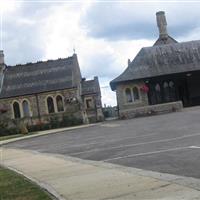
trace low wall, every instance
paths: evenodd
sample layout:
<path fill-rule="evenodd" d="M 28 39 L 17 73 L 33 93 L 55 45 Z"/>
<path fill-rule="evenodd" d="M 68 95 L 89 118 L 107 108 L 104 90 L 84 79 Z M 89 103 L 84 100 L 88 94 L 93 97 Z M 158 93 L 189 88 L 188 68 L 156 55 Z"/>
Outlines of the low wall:
<path fill-rule="evenodd" d="M 121 110 L 119 112 L 119 118 L 124 119 L 129 119 L 137 117 L 146 116 L 154 115 L 158 114 L 167 113 L 173 112 L 180 111 L 183 107 L 182 101 L 176 101 L 178 102 L 173 102 L 160 104 L 154 105 L 150 105 L 142 107 L 134 108 L 135 109 Z"/>

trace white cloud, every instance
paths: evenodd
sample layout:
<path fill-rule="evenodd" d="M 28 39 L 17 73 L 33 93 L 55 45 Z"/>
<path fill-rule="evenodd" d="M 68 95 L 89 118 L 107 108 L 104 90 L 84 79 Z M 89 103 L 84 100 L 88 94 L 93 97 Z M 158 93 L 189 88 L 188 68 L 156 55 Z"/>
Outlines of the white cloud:
<path fill-rule="evenodd" d="M 43 19 L 43 26 L 40 31 L 41 35 L 43 35 L 43 39 L 45 47 L 44 46 L 45 52 L 45 58 L 50 58 L 65 57 L 68 55 L 72 54 L 75 45 L 80 43 L 83 39 L 84 34 L 84 30 L 80 30 L 78 21 L 79 23 L 80 13 L 81 15 L 79 8 L 71 10 L 70 9 L 71 6 L 67 4 L 63 4 L 61 5 L 55 6 L 50 8 L 49 12 L 49 16 L 45 16 L 47 17 Z"/>
<path fill-rule="evenodd" d="M 55 59 L 59 57 L 65 57 L 71 55 L 73 52 L 73 48 L 75 47 L 77 52 L 82 73 L 86 78 L 92 78 L 96 75 L 100 77 L 100 82 L 102 87 L 102 91 L 103 103 L 111 105 L 116 105 L 116 98 L 113 98 L 115 93 L 110 90 L 109 83 L 110 81 L 121 73 L 126 68 L 127 64 L 127 59 L 129 58 L 133 59 L 134 57 L 141 47 L 151 45 L 152 41 L 145 40 L 131 41 L 117 41 L 113 42 L 102 39 L 97 39 L 88 37 L 87 33 L 87 29 L 84 29 L 84 27 L 80 26 L 80 19 L 85 11 L 88 5 L 76 8 L 75 5 L 71 11 L 71 5 L 65 4 L 56 6 L 50 8 L 49 14 L 46 18 L 42 19 L 42 24 L 40 31 L 40 36 L 44 37 L 42 38 L 43 43 L 45 52 L 43 59 Z"/>
<path fill-rule="evenodd" d="M 10 1 L 6 0 L 0 0 L 0 12 L 6 13 L 4 12 L 8 13 L 9 12 L 15 12 L 13 11 L 18 10 L 16 9 L 20 6 L 21 2 L 17 2 L 14 0 L 8 0 Z"/>
<path fill-rule="evenodd" d="M 109 82 L 123 72 L 127 66 L 128 57 L 132 60 L 140 49 L 145 46 L 150 46 L 155 42 L 151 39 L 134 39 L 130 35 L 132 32 L 126 37 L 121 38 L 115 41 L 105 37 L 93 37 L 89 34 L 91 27 L 87 24 L 83 23 L 83 19 L 88 15 L 97 25 L 102 25 L 103 28 L 114 25 L 118 23 L 123 24 L 128 24 L 128 30 L 132 28 L 132 24 L 137 23 L 138 24 L 136 32 L 143 28 L 140 23 L 143 22 L 151 25 L 157 31 L 155 19 L 155 12 L 159 10 L 165 10 L 169 26 L 180 27 L 184 25 L 183 30 L 193 26 L 195 19 L 200 18 L 199 10 L 200 4 L 189 4 L 185 5 L 176 3 L 128 3 L 116 3 L 112 4 L 100 3 L 92 3 L 92 1 L 85 1 L 77 3 L 70 2 L 66 3 L 27 3 L 27 2 L 12 4 L 11 8 L 7 9 L 4 19 L 4 28 L 3 32 L 6 37 L 4 37 L 4 44 L 8 64 L 12 64 L 28 62 L 40 60 L 53 59 L 70 56 L 73 54 L 73 48 L 75 47 L 78 57 L 82 73 L 87 78 L 93 78 L 93 76 L 98 76 L 101 84 L 103 104 L 112 105 L 116 105 L 116 101 L 115 92 L 112 92 L 109 86 Z M 181 41 L 186 40 L 199 39 L 200 28 L 198 26 L 177 39 Z M 157 32 L 151 33 L 151 32 L 146 35 L 157 35 Z M 96 11 L 91 14 L 91 10 L 95 7 Z M 116 31 L 111 34 L 117 34 Z M 126 29 L 124 32 L 126 36 Z"/>
<path fill-rule="evenodd" d="M 116 106 L 117 104 L 116 97 L 116 93 L 110 90 L 110 87 L 101 87 L 102 100 L 103 106 L 105 105 L 107 106 L 111 106 L 109 105 L 113 106 Z"/>

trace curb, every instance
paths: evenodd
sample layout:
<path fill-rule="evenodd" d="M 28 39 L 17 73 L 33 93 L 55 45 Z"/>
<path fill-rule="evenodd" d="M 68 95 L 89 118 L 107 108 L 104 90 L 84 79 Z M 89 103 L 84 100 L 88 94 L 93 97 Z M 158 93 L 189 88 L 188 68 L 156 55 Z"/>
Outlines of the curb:
<path fill-rule="evenodd" d="M 91 127 L 97 125 L 97 123 L 93 124 L 90 124 L 77 126 L 65 128 L 56 129 L 52 129 L 44 131 L 41 131 L 35 134 L 31 135 L 24 136 L 10 139 L 6 140 L 0 141 L 0 146 L 2 146 L 2 145 L 14 142 L 21 140 L 37 137 L 50 134 L 61 133 L 65 131 L 75 130 L 78 129 Z M 98 124 L 100 124 L 99 122 Z"/>

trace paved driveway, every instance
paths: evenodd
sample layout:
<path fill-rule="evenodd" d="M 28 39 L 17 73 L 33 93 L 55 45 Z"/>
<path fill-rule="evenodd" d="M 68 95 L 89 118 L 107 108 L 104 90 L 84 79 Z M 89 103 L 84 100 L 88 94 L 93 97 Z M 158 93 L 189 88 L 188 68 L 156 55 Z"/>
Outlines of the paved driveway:
<path fill-rule="evenodd" d="M 24 140 L 8 144 L 4 147 L 20 148 L 34 150 L 40 152 L 62 154 L 85 159 L 109 162 L 127 166 L 145 169 L 155 171 L 185 176 L 200 178 L 200 107 L 194 107 L 181 112 L 162 115 L 149 117 L 140 118 L 129 120 L 107 122 L 91 127 L 53 134 L 38 137 Z"/>

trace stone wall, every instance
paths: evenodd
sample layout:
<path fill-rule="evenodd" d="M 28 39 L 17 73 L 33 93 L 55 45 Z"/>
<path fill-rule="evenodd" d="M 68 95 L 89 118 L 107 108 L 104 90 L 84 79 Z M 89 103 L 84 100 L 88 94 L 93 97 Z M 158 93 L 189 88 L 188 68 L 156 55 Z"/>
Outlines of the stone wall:
<path fill-rule="evenodd" d="M 93 123 L 99 121 L 103 121 L 104 119 L 103 111 L 102 109 L 101 98 L 100 93 L 98 94 L 89 94 L 84 96 L 83 99 L 84 104 L 87 115 L 88 118 L 90 123 Z M 92 101 L 92 106 L 91 108 L 87 108 L 86 101 L 86 99 L 91 99 Z"/>
<path fill-rule="evenodd" d="M 34 124 L 38 122 L 39 118 L 39 115 L 42 121 L 46 121 L 51 117 L 58 116 L 62 117 L 64 113 L 66 114 L 73 115 L 78 118 L 82 118 L 82 113 L 80 107 L 79 102 L 73 101 L 75 102 L 69 102 L 65 101 L 68 99 L 71 100 L 75 97 L 77 97 L 77 89 L 67 89 L 65 90 L 55 91 L 43 93 L 35 95 L 30 95 L 11 98 L 6 99 L 2 99 L 0 100 L 0 104 L 7 108 L 7 112 L 3 115 L 7 118 L 10 119 L 14 119 L 13 106 L 12 106 L 14 101 L 17 101 L 19 104 L 22 117 L 20 120 L 24 121 L 27 124 Z M 54 100 L 55 104 L 56 102 L 55 100 L 57 95 L 61 95 L 64 99 L 63 98 L 64 104 L 64 112 L 60 112 L 57 111 L 56 106 L 55 107 L 55 113 L 49 114 L 48 112 L 46 100 L 48 96 L 51 96 Z M 30 113 L 31 117 L 24 117 L 23 114 L 22 101 L 27 100 L 29 103 Z M 39 104 L 39 110 L 38 108 L 37 104 L 38 106 Z"/>
<path fill-rule="evenodd" d="M 153 115 L 165 113 L 180 111 L 183 107 L 182 101 L 176 101 L 178 102 L 164 103 L 165 104 L 150 105 L 136 108 L 125 110 L 120 110 L 119 113 L 119 117 L 122 119 L 129 119 L 137 117 Z"/>
<path fill-rule="evenodd" d="M 131 109 L 143 106 L 148 105 L 148 98 L 147 93 L 141 91 L 140 89 L 143 84 L 144 86 L 144 82 L 137 82 L 133 83 L 129 82 L 131 83 L 126 83 L 118 85 L 116 89 L 117 101 L 119 109 L 119 110 L 130 109 Z M 126 102 L 126 98 L 125 93 L 126 88 L 132 88 L 136 86 L 138 88 L 140 99 L 136 101 L 129 103 Z"/>

